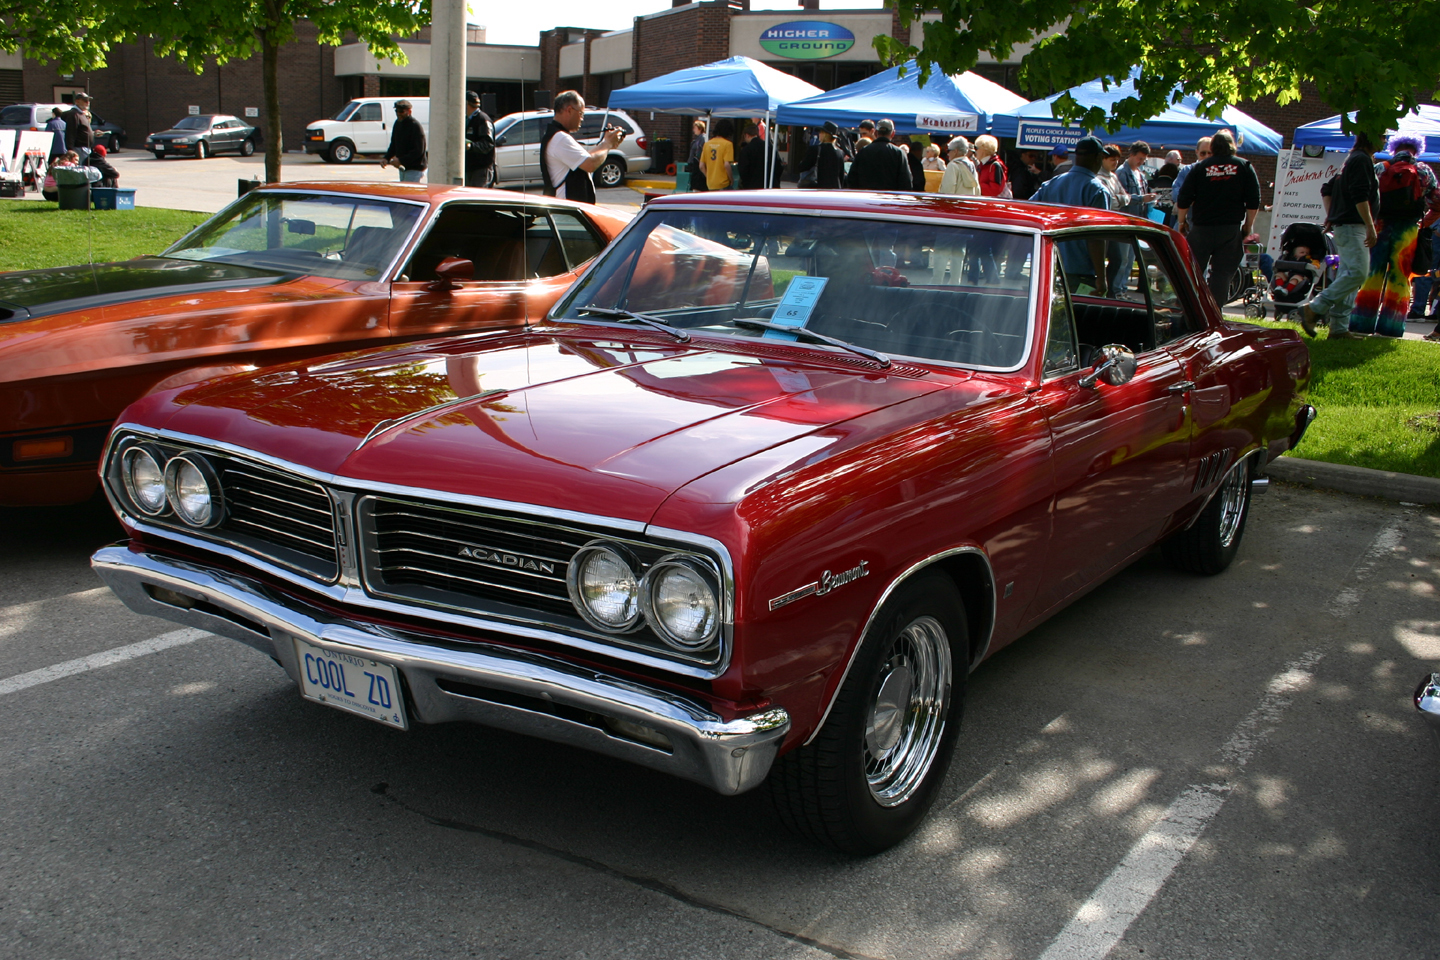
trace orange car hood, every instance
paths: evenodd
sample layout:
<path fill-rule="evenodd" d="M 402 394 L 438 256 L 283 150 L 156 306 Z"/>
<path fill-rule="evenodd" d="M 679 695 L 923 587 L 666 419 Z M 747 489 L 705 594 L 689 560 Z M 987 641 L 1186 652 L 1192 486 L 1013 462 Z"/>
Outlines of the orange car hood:
<path fill-rule="evenodd" d="M 240 284 L 250 287 L 273 284 L 291 278 L 287 274 L 224 263 L 156 257 L 146 257 L 122 262 L 71 266 L 0 274 L 0 323 L 15 322 L 73 311 L 90 309 L 164 296 L 174 296 L 220 290 Z"/>

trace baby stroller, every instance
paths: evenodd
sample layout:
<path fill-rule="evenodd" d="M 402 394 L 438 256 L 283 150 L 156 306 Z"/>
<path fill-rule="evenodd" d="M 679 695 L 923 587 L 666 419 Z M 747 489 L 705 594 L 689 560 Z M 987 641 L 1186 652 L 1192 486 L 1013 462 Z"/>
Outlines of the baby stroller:
<path fill-rule="evenodd" d="M 1317 223 L 1295 222 L 1286 227 L 1280 241 L 1280 259 L 1275 261 L 1269 286 L 1262 296 L 1247 297 L 1246 316 L 1264 318 L 1272 308 L 1275 319 L 1281 319 L 1299 310 L 1301 305 L 1320 292 L 1333 279 L 1338 261 L 1332 238 Z"/>

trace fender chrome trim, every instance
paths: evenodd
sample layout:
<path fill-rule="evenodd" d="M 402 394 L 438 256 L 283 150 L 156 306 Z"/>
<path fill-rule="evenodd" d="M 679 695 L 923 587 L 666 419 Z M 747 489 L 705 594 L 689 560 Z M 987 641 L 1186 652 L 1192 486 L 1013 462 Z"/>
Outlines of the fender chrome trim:
<path fill-rule="evenodd" d="M 977 546 L 967 545 L 946 550 L 923 559 L 905 569 L 888 584 L 875 603 L 849 655 L 842 673 L 819 721 L 803 745 L 807 745 L 815 739 L 823 728 L 873 623 L 878 614 L 895 590 L 914 575 L 938 561 L 961 554 L 976 554 L 984 561 L 991 598 L 989 616 L 984 631 L 984 641 L 976 655 L 968 665 L 967 672 L 972 670 L 987 656 L 993 636 L 996 615 L 995 576 L 987 554 Z"/>

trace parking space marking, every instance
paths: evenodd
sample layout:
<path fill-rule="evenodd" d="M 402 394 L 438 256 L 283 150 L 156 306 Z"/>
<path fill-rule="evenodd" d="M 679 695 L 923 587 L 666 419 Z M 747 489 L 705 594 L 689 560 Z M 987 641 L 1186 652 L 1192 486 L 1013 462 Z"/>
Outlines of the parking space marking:
<path fill-rule="evenodd" d="M 211 635 L 193 627 L 174 631 L 146 640 L 57 664 L 0 680 L 0 696 L 7 695 L 38 685 L 122 662 L 196 641 Z"/>
<path fill-rule="evenodd" d="M 1325 654 L 1311 650 L 1292 662 L 1270 682 L 1260 704 L 1240 722 L 1218 754 L 1221 761 L 1233 766 L 1235 774 L 1223 782 L 1192 784 L 1172 803 L 1161 818 L 1131 847 L 1124 859 L 1076 912 L 1072 919 L 1045 951 L 1039 960 L 1102 960 L 1121 939 L 1132 922 L 1140 916 L 1222 807 L 1234 788 L 1237 776 L 1275 727 L 1296 692 L 1310 685 L 1314 668 Z"/>

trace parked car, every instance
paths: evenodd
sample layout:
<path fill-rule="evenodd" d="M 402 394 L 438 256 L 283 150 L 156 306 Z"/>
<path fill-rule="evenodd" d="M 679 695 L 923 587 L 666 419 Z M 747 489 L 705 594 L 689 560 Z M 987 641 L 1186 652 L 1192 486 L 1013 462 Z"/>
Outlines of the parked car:
<path fill-rule="evenodd" d="M 59 103 L 18 103 L 0 108 L 0 128 L 17 131 L 41 131 L 53 115 L 52 110 L 58 108 L 63 112 L 72 109 L 73 104 Z M 92 127 L 97 145 L 104 145 L 108 152 L 115 153 L 125 144 L 126 136 L 124 129 L 117 123 L 105 120 L 95 115 L 92 110 Z"/>
<path fill-rule="evenodd" d="M 81 502 L 95 491 L 100 450 L 117 414 L 149 388 L 372 344 L 393 343 L 437 334 L 510 328 L 541 317 L 581 269 L 618 231 L 625 220 L 601 208 L 500 192 L 418 185 L 293 183 L 254 191 L 217 214 L 160 255 L 121 262 L 0 274 L 0 506 Z"/>
<path fill-rule="evenodd" d="M 170 129 L 148 135 L 144 147 L 158 158 L 177 156 L 190 156 L 200 159 L 221 152 L 235 152 L 242 156 L 251 156 L 256 150 L 257 128 L 233 116 L 220 114 L 208 115 L 201 114 L 183 117 Z"/>
<path fill-rule="evenodd" d="M 496 122 L 496 142 L 497 186 L 521 186 L 544 184 L 540 169 L 540 141 L 553 117 L 553 110 L 509 114 Z M 598 143 L 606 126 L 616 126 L 626 134 L 626 138 L 593 174 L 596 186 L 608 188 L 620 186 L 628 173 L 644 173 L 650 169 L 651 159 L 648 153 L 648 140 L 636 121 L 620 110 L 586 109 L 580 129 L 574 135 L 582 145 L 593 146 Z"/>
<path fill-rule="evenodd" d="M 162 389 L 131 406 L 108 441 L 104 488 L 132 540 L 94 555 L 94 568 L 132 609 L 236 639 L 274 657 L 307 698 L 401 729 L 416 723 L 472 721 L 572 744 L 737 794 L 767 782 L 782 820 L 804 835 L 853 853 L 876 852 L 906 837 L 939 793 L 958 733 L 968 671 L 1156 545 L 1185 570 L 1216 575 L 1236 557 L 1264 465 L 1298 443 L 1315 412 L 1302 398 L 1311 363 L 1298 333 L 1226 320 L 1198 278 L 1179 235 L 1147 221 L 1091 210 L 929 195 L 772 191 L 681 195 L 652 201 L 535 328 L 490 338 L 437 340 Z M 1084 295 L 1062 267 L 1124 243 L 1137 258 L 1140 301 Z"/>
<path fill-rule="evenodd" d="M 429 97 L 371 97 L 352 100 L 339 110 L 331 119 L 314 122 L 307 126 L 304 148 L 307 154 L 320 154 L 327 162 L 349 163 L 357 156 L 382 157 L 388 148 L 393 131 L 394 102 L 406 98 L 412 103 L 412 114 L 422 126 L 428 139 Z"/>

